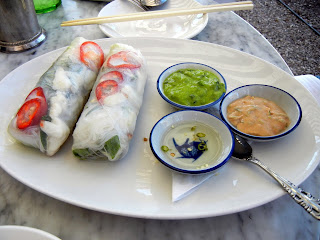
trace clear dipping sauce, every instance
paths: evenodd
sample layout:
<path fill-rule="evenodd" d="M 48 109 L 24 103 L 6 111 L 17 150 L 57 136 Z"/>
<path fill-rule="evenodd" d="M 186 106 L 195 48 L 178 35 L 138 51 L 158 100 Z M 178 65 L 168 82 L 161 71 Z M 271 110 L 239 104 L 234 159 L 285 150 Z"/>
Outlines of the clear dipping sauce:
<path fill-rule="evenodd" d="M 222 151 L 222 142 L 220 134 L 216 130 L 209 126 L 202 123 L 196 122 L 187 122 L 171 127 L 164 135 L 161 148 L 169 163 L 176 167 L 191 170 L 205 169 L 218 164 Z"/>
<path fill-rule="evenodd" d="M 288 116 L 284 110 L 280 108 L 277 104 L 272 101 L 259 97 L 250 96 L 246 96 L 246 97 L 238 99 L 231 103 L 227 108 L 227 115 L 228 121 L 240 131 L 251 135 L 260 136 L 271 136 L 276 135 L 284 131 L 290 124 L 290 120 Z"/>

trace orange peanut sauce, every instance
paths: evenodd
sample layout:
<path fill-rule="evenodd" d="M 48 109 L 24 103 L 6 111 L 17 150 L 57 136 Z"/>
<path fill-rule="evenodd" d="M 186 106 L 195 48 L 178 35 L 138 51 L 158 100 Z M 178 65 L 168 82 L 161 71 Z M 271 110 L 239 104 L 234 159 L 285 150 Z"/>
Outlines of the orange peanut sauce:
<path fill-rule="evenodd" d="M 276 135 L 284 131 L 290 124 L 290 120 L 288 116 L 285 111 L 272 101 L 259 97 L 247 96 L 236 100 L 230 104 L 227 108 L 227 115 L 228 121 L 240 131 L 250 135 L 261 136 L 271 136 Z"/>

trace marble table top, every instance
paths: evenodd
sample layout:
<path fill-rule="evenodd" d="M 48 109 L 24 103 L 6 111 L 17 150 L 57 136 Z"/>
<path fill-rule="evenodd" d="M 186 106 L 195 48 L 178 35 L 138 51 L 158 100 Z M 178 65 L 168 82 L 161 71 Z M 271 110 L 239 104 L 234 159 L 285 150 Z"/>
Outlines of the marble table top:
<path fill-rule="evenodd" d="M 0 225 L 21 225 L 37 228 L 48 232 L 64 240 L 111 239 L 174 239 L 296 239 L 319 239 L 320 233 L 320 224 L 310 216 L 287 195 L 262 206 L 249 210 L 229 215 L 199 219 L 183 220 L 161 220 L 141 219 L 102 213 L 74 206 L 52 198 L 36 191 L 28 187 L 16 180 L 0 168 Z M 37 16 L 39 23 L 48 33 L 48 38 L 41 46 L 23 53 L 13 54 L 0 53 L 0 79 L 22 64 L 43 54 L 68 45 L 73 38 L 80 36 L 90 39 L 98 39 L 107 37 L 95 25 L 89 26 L 63 28 L 59 26 L 62 21 L 67 20 L 97 16 L 98 12 L 105 6 L 106 2 L 100 2 L 73 0 L 63 0 L 61 6 L 53 12 Z M 214 43 L 230 47 L 254 55 L 267 61 L 292 74 L 287 65 L 278 53 L 262 35 L 246 22 L 234 13 L 223 13 L 209 14 L 209 22 L 202 32 L 192 39 L 195 40 Z M 320 167 L 318 167 L 308 179 L 301 184 L 302 188 L 312 193 L 316 197 L 320 196 Z M 198 0 L 203 4 L 213 3 L 209 0 Z"/>

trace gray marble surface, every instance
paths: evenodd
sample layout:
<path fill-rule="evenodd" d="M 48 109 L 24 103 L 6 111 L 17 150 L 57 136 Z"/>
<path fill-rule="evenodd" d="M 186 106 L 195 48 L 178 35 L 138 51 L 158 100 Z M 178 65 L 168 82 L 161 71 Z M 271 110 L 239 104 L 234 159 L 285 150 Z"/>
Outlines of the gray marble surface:
<path fill-rule="evenodd" d="M 308 239 L 319 239 L 320 233 L 320 224 L 309 215 L 286 195 L 265 205 L 247 211 L 223 216 L 200 219 L 182 220 L 161 220 L 139 219 L 130 217 L 118 216 L 85 209 L 65 203 L 42 194 L 17 181 L 0 168 L 0 225 L 20 225 L 32 227 L 44 230 L 64 240 L 107 239 L 187 239 Z M 62 21 L 96 16 L 102 8 L 107 3 L 75 0 L 63 0 L 61 6 L 53 12 L 37 16 L 39 23 L 48 33 L 48 39 L 39 47 L 23 53 L 15 54 L 0 53 L 0 79 L 22 64 L 43 54 L 68 45 L 73 38 L 80 36 L 90 39 L 97 39 L 106 37 L 97 26 L 88 26 L 63 28 L 59 26 Z M 281 57 L 262 35 L 239 17 L 233 13 L 218 13 L 209 15 L 209 22 L 205 29 L 192 39 L 196 40 L 220 44 L 252 54 L 274 64 L 287 72 L 292 73 Z M 314 196 L 320 196 L 319 184 L 320 180 L 320 168 L 318 167 L 308 179 L 301 184 L 304 189 L 312 192 Z M 199 0 L 204 5 L 213 1 Z"/>

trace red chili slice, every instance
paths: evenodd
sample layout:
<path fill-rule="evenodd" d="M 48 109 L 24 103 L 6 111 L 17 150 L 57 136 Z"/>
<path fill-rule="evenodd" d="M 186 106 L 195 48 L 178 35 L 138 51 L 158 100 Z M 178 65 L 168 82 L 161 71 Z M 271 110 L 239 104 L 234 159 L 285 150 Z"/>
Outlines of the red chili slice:
<path fill-rule="evenodd" d="M 80 47 L 80 60 L 93 71 L 98 71 L 102 65 L 104 60 L 104 55 L 103 51 L 100 47 L 99 45 L 94 42 L 90 41 L 86 41 L 88 42 L 84 42 Z"/>
<path fill-rule="evenodd" d="M 111 95 L 117 92 L 118 90 L 118 84 L 116 81 L 112 80 L 105 80 L 107 81 L 100 82 L 97 86 L 95 91 L 97 99 L 100 102 L 102 102 L 106 97 Z"/>
<path fill-rule="evenodd" d="M 38 87 L 34 89 L 30 92 L 25 101 L 27 101 L 31 99 L 36 98 L 38 97 L 46 99 L 45 98 L 45 96 L 42 88 L 40 87 Z"/>
<path fill-rule="evenodd" d="M 43 101 L 40 101 L 42 100 L 38 98 L 34 98 L 27 101 L 22 105 L 17 114 L 17 127 L 20 129 L 24 129 L 30 126 L 33 126 L 39 124 L 42 116 L 46 113 L 44 110 Z"/>
<path fill-rule="evenodd" d="M 110 72 L 109 72 L 101 76 L 100 81 L 110 80 L 114 80 L 119 83 L 123 82 L 123 77 L 121 73 L 117 71 L 112 71 Z"/>
<path fill-rule="evenodd" d="M 43 89 L 40 87 L 36 87 L 38 88 L 33 89 L 29 94 L 26 99 L 25 102 L 29 101 L 29 100 L 37 98 L 38 99 L 41 101 L 41 110 L 44 116 L 45 113 L 46 115 L 47 109 L 47 104 L 46 97 L 45 97 Z"/>
<path fill-rule="evenodd" d="M 107 66 L 110 68 L 127 68 L 131 69 L 138 68 L 141 66 L 133 56 L 132 58 L 133 53 L 134 55 L 135 53 L 128 51 L 121 51 L 119 52 L 114 54 L 109 57 L 107 61 Z"/>

